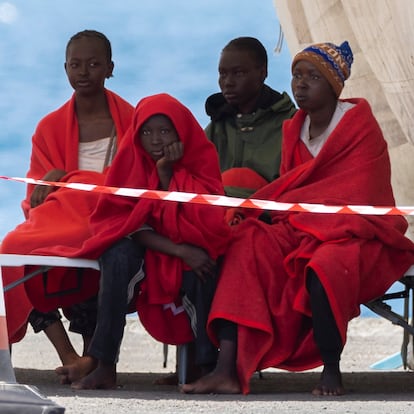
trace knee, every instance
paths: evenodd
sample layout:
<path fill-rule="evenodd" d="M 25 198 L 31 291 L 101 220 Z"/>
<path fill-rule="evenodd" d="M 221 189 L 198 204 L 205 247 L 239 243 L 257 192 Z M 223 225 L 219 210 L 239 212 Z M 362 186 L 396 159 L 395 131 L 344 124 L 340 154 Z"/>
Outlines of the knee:
<path fill-rule="evenodd" d="M 20 251 L 19 250 L 19 245 L 21 251 L 21 247 L 22 243 L 21 237 L 17 237 L 16 233 L 12 231 L 12 232 L 8 233 L 0 243 L 0 253 L 3 254 L 17 254 L 22 252 Z"/>
<path fill-rule="evenodd" d="M 143 257 L 143 251 L 141 247 L 136 243 L 132 240 L 128 238 L 124 238 L 119 240 L 113 245 L 106 250 L 102 255 L 100 260 L 104 262 L 110 260 L 108 261 L 119 260 L 123 260 L 127 257 Z"/>
<path fill-rule="evenodd" d="M 130 239 L 125 238 L 120 240 L 104 252 L 104 254 L 99 259 L 101 271 L 101 285 L 109 282 L 104 282 L 115 278 L 120 284 L 123 279 L 127 284 L 136 273 L 142 265 L 143 259 L 143 252 L 142 248 Z"/>

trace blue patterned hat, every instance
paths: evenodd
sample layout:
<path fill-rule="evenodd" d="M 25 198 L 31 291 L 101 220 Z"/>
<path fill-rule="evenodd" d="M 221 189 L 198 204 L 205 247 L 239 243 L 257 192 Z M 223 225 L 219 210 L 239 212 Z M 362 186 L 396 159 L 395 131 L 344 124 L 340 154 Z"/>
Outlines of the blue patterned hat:
<path fill-rule="evenodd" d="M 332 43 L 324 43 L 314 44 L 309 46 L 295 56 L 292 63 L 292 70 L 297 62 L 301 60 L 305 60 L 314 64 L 321 72 L 332 86 L 337 97 L 339 96 L 344 86 L 344 81 L 349 78 L 351 71 L 351 66 L 353 62 L 353 54 L 348 42 L 344 41 L 340 46 L 337 46 Z"/>

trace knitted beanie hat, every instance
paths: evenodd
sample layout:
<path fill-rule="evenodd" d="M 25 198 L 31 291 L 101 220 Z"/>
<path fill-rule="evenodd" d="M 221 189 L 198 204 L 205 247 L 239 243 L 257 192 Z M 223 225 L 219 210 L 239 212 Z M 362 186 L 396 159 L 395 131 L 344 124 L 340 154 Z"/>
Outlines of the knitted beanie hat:
<path fill-rule="evenodd" d="M 337 98 L 339 96 L 344 86 L 344 81 L 349 78 L 353 61 L 353 53 L 347 41 L 344 41 L 339 47 L 331 43 L 322 43 L 310 45 L 301 52 L 297 53 L 292 62 L 292 70 L 297 62 L 301 60 L 305 60 L 315 65 L 332 86 Z"/>

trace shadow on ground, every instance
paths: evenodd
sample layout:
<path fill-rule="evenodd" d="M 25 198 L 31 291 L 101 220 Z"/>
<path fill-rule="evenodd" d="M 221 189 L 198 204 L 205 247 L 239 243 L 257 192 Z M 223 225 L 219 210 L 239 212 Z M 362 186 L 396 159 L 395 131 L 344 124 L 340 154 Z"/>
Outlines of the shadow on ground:
<path fill-rule="evenodd" d="M 165 375 L 164 373 L 118 373 L 119 388 L 115 390 L 74 391 L 67 385 L 59 385 L 56 374 L 51 370 L 39 370 L 15 368 L 17 383 L 36 386 L 44 395 L 65 397 L 70 396 L 83 397 L 129 399 L 132 393 L 136 398 L 149 400 L 166 399 L 189 399 L 206 400 L 211 399 L 213 395 L 192 395 L 180 394 L 178 388 L 174 386 L 158 386 L 153 384 L 155 379 Z M 348 393 L 344 396 L 335 398 L 352 401 L 380 401 L 385 400 L 414 401 L 414 373 L 409 371 L 397 372 L 378 372 L 369 372 L 343 373 L 343 382 Z M 234 395 L 214 395 L 214 400 L 229 400 L 234 401 L 239 399 L 260 401 L 281 400 L 314 400 L 322 397 L 314 397 L 309 393 L 317 383 L 320 375 L 318 372 L 302 372 L 298 373 L 284 372 L 264 372 L 261 379 L 256 373 L 251 382 L 251 392 L 248 396 Z M 330 400 L 334 397 L 324 397 Z"/>

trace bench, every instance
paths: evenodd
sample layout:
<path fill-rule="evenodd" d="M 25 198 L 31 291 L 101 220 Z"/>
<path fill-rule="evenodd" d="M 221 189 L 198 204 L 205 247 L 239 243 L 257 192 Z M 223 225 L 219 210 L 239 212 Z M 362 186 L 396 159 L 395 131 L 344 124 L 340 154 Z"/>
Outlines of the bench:
<path fill-rule="evenodd" d="M 18 285 L 25 282 L 38 275 L 42 274 L 46 274 L 48 270 L 54 267 L 70 267 L 79 269 L 90 268 L 100 271 L 100 268 L 98 260 L 94 260 L 79 258 L 69 258 L 57 256 L 22 255 L 16 254 L 0 254 L 0 282 L 2 279 L 2 267 L 39 266 L 36 269 L 26 274 L 22 278 L 11 283 L 3 287 L 3 291 L 6 292 Z M 187 345 L 179 346 L 179 351 L 178 356 L 179 360 L 178 373 L 180 383 L 185 383 L 186 379 L 187 353 Z M 168 346 L 164 344 L 163 353 L 164 351 L 164 366 L 166 366 L 168 350 Z"/>
<path fill-rule="evenodd" d="M 393 324 L 401 326 L 403 329 L 403 339 L 401 356 L 405 370 L 407 367 L 407 352 L 410 336 L 414 336 L 414 323 L 413 319 L 414 303 L 414 266 L 413 264 L 399 281 L 402 285 L 401 290 L 390 293 L 386 293 L 382 296 L 365 304 L 365 306 L 378 315 L 392 322 Z M 397 299 L 403 299 L 403 310 L 402 314 L 397 313 L 389 302 Z"/>
<path fill-rule="evenodd" d="M 402 357 L 404 368 L 407 368 L 407 349 L 410 337 L 414 335 L 414 323 L 412 319 L 410 320 L 414 307 L 414 266 L 413 264 L 399 281 L 403 286 L 402 291 L 388 293 L 364 305 L 378 315 L 403 328 L 403 336 Z M 0 281 L 1 279 L 1 266 L 23 266 L 28 265 L 40 267 L 29 273 L 19 280 L 3 287 L 5 292 L 39 274 L 43 274 L 53 267 L 60 267 L 89 268 L 99 270 L 99 261 L 79 258 L 69 258 L 53 256 L 23 255 L 11 254 L 0 254 Z M 178 371 L 180 383 L 185 383 L 185 376 L 187 361 L 187 346 L 183 345 L 179 347 L 178 358 L 179 364 Z M 391 305 L 386 302 L 397 299 L 403 299 L 403 311 L 402 315 L 394 311 Z M 168 348 L 164 344 L 164 363 L 166 363 Z"/>
<path fill-rule="evenodd" d="M 0 277 L 2 276 L 1 267 L 6 267 L 35 266 L 39 266 L 37 269 L 29 273 L 22 278 L 4 287 L 4 293 L 16 286 L 27 281 L 37 275 L 45 272 L 54 267 L 60 267 L 89 268 L 99 270 L 99 264 L 97 260 L 84 259 L 80 258 L 70 258 L 54 256 L 24 255 L 14 254 L 0 254 Z"/>

